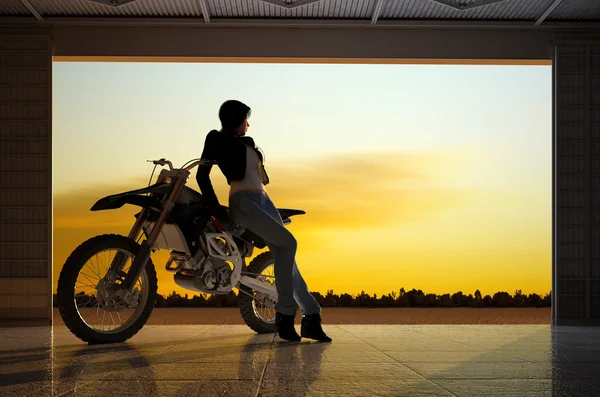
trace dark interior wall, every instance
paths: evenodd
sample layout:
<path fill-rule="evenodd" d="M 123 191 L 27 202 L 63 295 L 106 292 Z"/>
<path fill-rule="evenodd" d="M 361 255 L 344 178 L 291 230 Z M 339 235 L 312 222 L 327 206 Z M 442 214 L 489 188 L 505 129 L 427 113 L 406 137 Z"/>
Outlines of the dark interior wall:
<path fill-rule="evenodd" d="M 52 45 L 50 28 L 33 28 L 29 29 L 0 29 L 0 318 L 34 318 L 47 320 L 51 318 L 51 189 L 51 133 Z"/>

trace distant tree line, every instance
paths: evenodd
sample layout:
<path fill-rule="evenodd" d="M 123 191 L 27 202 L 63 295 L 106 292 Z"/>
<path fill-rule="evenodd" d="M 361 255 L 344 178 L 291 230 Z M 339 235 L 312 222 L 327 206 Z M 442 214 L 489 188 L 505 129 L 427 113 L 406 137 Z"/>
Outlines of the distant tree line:
<path fill-rule="evenodd" d="M 378 297 L 376 293 L 371 296 L 363 291 L 357 295 L 352 295 L 345 293 L 339 295 L 330 290 L 324 295 L 318 292 L 311 292 L 322 307 L 551 307 L 551 292 L 542 297 L 535 293 L 526 295 L 517 289 L 513 295 L 507 292 L 501 291 L 494 294 L 482 296 L 478 289 L 474 294 L 464 295 L 462 291 L 451 294 L 438 295 L 430 293 L 425 293 L 421 290 L 414 289 L 407 291 L 402 288 L 397 292 L 393 291 Z M 205 294 L 195 295 L 190 298 L 188 294 L 182 295 L 174 291 L 166 297 L 158 293 L 155 304 L 156 307 L 237 307 L 238 295 L 233 291 L 226 295 L 211 295 Z M 89 307 L 95 307 L 97 303 L 95 297 L 81 293 L 76 296 L 77 303 Z M 56 294 L 54 294 L 54 306 L 57 306 Z"/>

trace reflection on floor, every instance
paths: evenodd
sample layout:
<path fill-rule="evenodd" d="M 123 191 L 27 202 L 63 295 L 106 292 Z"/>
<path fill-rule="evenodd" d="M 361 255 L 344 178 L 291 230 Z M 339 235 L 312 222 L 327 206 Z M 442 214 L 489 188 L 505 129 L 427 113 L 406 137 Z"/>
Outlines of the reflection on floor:
<path fill-rule="evenodd" d="M 75 338 L 64 326 L 44 327 L 0 328 L 0 396 L 55 396 L 70 395 L 95 396 L 448 396 L 600 396 L 600 329 L 585 327 L 552 327 L 548 325 L 451 325 L 325 325 L 324 329 L 333 339 L 332 343 L 324 344 L 304 340 L 300 343 L 287 343 L 272 335 L 256 335 L 247 326 L 199 325 L 147 325 L 134 337 L 124 344 L 90 346 Z"/>

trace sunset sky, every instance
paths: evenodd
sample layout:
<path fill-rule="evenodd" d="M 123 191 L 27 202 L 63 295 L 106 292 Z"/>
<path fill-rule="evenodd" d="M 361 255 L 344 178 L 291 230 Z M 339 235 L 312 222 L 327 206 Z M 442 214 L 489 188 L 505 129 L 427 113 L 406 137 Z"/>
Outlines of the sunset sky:
<path fill-rule="evenodd" d="M 223 101 L 236 97 L 252 107 L 249 134 L 266 153 L 266 165 L 271 182 L 266 188 L 277 206 L 304 209 L 308 214 L 294 217 L 290 229 L 299 241 L 297 260 L 311 291 L 382 294 L 412 288 L 439 294 L 454 292 L 492 294 L 499 291 L 547 294 L 551 287 L 551 66 L 247 64 L 196 63 L 87 63 L 55 62 L 53 87 L 54 229 L 54 283 L 70 251 L 87 239 L 100 233 L 129 233 L 137 207 L 91 213 L 88 209 L 102 196 L 146 186 L 153 166 L 145 160 L 166 157 L 178 165 L 200 156 L 207 131 L 219 127 L 218 108 Z M 194 293 L 176 287 L 171 274 L 164 271 L 167 253 L 152 255 L 159 275 L 159 293 Z M 227 204 L 227 184 L 217 167 L 211 174 L 222 204 Z M 189 185 L 197 189 L 194 177 Z"/>

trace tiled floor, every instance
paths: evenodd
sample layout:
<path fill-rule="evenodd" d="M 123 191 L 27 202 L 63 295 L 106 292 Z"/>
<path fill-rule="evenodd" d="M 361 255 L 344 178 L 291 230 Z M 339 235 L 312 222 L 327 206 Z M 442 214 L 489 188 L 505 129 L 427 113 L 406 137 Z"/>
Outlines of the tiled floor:
<path fill-rule="evenodd" d="M 410 396 L 600 396 L 600 328 L 553 327 L 546 325 L 466 326 L 422 325 L 326 325 L 325 329 L 334 340 L 329 344 L 303 342 L 289 344 L 272 335 L 257 335 L 245 326 L 215 326 L 211 325 L 159 326 L 148 325 L 125 344 L 89 346 L 72 336 L 63 325 L 52 330 L 46 327 L 0 328 L 0 396 L 60 396 L 64 395 L 101 396 Z"/>

